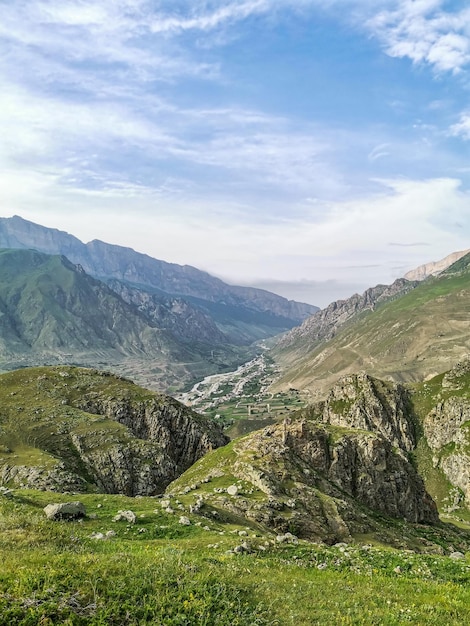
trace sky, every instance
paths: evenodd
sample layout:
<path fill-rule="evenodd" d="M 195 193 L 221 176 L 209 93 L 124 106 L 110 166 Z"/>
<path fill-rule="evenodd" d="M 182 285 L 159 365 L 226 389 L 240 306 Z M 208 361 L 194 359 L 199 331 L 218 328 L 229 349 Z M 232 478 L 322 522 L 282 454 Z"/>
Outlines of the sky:
<path fill-rule="evenodd" d="M 165 261 L 196 266 L 235 284 L 259 286 L 291 298 L 322 306 L 378 283 L 389 283 L 418 265 L 470 247 L 470 2 L 464 0 L 37 0 L 0 0 L 0 198 L 3 218 L 14 215 L 69 232 L 86 242 L 95 239 L 130 247 Z"/>

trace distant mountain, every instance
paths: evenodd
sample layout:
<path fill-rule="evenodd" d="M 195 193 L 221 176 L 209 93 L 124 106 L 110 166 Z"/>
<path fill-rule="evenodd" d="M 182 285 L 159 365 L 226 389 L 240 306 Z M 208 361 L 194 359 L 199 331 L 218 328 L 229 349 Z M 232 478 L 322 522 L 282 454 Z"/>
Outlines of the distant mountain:
<path fill-rule="evenodd" d="M 406 288 L 406 280 L 401 283 L 405 290 L 379 306 L 361 310 L 360 315 L 350 315 L 348 323 L 343 324 L 335 333 L 331 320 L 326 326 L 327 333 L 320 334 L 322 315 L 318 313 L 302 326 L 289 334 L 272 353 L 284 367 L 284 373 L 277 386 L 283 388 L 290 387 L 308 389 L 313 393 L 320 394 L 341 376 L 363 370 L 375 376 L 404 382 L 421 380 L 438 374 L 450 368 L 470 351 L 470 254 L 466 254 L 437 277 L 431 277 L 415 286 L 410 282 L 411 291 Z"/>
<path fill-rule="evenodd" d="M 420 283 L 416 281 L 410 281 L 403 279 L 398 279 L 391 285 L 378 285 L 367 290 L 362 295 L 356 294 L 347 299 L 336 301 L 308 318 L 300 325 L 284 335 L 276 345 L 276 351 L 288 350 L 292 349 L 308 351 L 321 343 L 333 338 L 341 328 L 357 319 L 360 315 L 374 310 L 381 305 L 407 293 L 416 287 Z"/>
<path fill-rule="evenodd" d="M 461 258 L 469 253 L 470 249 L 452 253 L 439 261 L 435 262 L 431 262 L 420 266 L 415 269 L 410 271 L 405 274 L 404 278 L 411 281 L 421 281 L 431 276 L 437 275 L 449 267 Z"/>
<path fill-rule="evenodd" d="M 170 316 L 171 324 L 162 323 L 171 307 L 170 303 L 152 316 L 148 311 L 143 312 L 130 298 L 128 302 L 105 284 L 87 275 L 81 266 L 76 266 L 63 256 L 51 256 L 32 250 L 7 249 L 0 251 L 0 368 L 7 369 L 23 366 L 66 362 L 106 367 L 131 375 L 136 379 L 158 388 L 179 387 L 184 383 L 218 369 L 220 365 L 212 360 L 212 353 L 223 339 L 212 321 L 200 314 L 194 319 L 186 314 L 183 305 L 173 304 L 179 310 Z M 222 346 L 223 356 L 236 362 L 241 356 L 228 346 Z M 180 319 L 180 339 L 172 325 L 176 319 Z M 197 342 L 190 342 L 191 335 L 200 335 Z"/>
<path fill-rule="evenodd" d="M 109 244 L 96 240 L 85 244 L 75 237 L 59 230 L 44 227 L 15 216 L 11 218 L 0 218 L 0 248 L 31 248 L 47 254 L 64 255 L 74 264 L 80 264 L 87 273 L 101 280 L 115 280 L 124 281 L 126 285 L 149 292 L 155 300 L 158 291 L 162 295 L 184 298 L 188 304 L 202 311 L 209 316 L 225 336 L 227 343 L 248 345 L 254 341 L 278 334 L 297 325 L 319 308 L 314 306 L 289 300 L 266 291 L 249 287 L 231 286 L 205 272 L 190 266 L 182 266 L 158 260 L 125 247 Z M 121 293 L 123 288 L 112 282 L 111 286 Z"/>

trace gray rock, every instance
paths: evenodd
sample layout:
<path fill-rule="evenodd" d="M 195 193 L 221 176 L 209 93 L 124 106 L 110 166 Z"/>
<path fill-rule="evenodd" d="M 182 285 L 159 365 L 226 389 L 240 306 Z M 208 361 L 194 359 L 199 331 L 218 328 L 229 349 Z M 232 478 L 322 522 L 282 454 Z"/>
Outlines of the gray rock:
<path fill-rule="evenodd" d="M 457 551 L 450 553 L 449 557 L 455 560 L 458 560 L 465 559 L 465 555 L 461 552 Z"/>
<path fill-rule="evenodd" d="M 182 525 L 188 526 L 191 525 L 191 522 L 188 517 L 184 516 L 181 516 L 179 519 L 179 523 Z"/>
<path fill-rule="evenodd" d="M 232 496 L 236 496 L 237 495 L 239 491 L 237 486 L 235 485 L 230 485 L 226 490 L 228 494 Z"/>
<path fill-rule="evenodd" d="M 116 516 L 113 518 L 113 522 L 126 521 L 129 523 L 134 524 L 136 520 L 136 516 L 134 512 L 130 510 L 120 510 Z"/>
<path fill-rule="evenodd" d="M 61 520 L 72 520 L 82 518 L 86 516 L 86 510 L 84 505 L 78 501 L 71 502 L 50 504 L 45 507 L 44 512 L 47 518 L 54 521 Z"/>

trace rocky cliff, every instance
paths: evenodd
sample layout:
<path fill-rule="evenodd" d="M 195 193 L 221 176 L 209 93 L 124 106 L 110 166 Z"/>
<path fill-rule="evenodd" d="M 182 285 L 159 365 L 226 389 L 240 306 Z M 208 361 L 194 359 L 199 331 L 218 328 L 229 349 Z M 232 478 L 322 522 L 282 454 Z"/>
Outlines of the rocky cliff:
<path fill-rule="evenodd" d="M 325 423 L 346 428 L 353 428 L 376 432 L 382 435 L 394 446 L 410 453 L 416 446 L 417 441 L 416 430 L 410 396 L 407 390 L 401 384 L 387 383 L 374 378 L 364 373 L 342 377 L 330 390 L 325 400 L 311 406 L 309 411 L 312 416 Z"/>
<path fill-rule="evenodd" d="M 333 338 L 341 328 L 359 317 L 362 313 L 375 310 L 379 306 L 409 292 L 418 285 L 418 281 L 411 281 L 403 279 L 399 279 L 390 285 L 378 285 L 367 290 L 362 295 L 356 294 L 345 300 L 335 301 L 325 308 L 315 313 L 300 325 L 287 333 L 281 338 L 276 347 L 277 351 L 297 345 L 304 345 L 310 349 L 314 346 Z"/>
<path fill-rule="evenodd" d="M 0 477 L 4 484 L 20 484 L 35 488 L 82 491 L 88 489 L 130 495 L 151 495 L 157 493 L 208 451 L 227 443 L 227 439 L 219 427 L 211 421 L 193 412 L 169 397 L 145 390 L 124 379 L 101 372 L 79 368 L 62 367 L 58 368 L 32 368 L 0 376 L 0 394 L 3 400 L 0 418 Z"/>
<path fill-rule="evenodd" d="M 246 518 L 282 533 L 289 531 L 302 537 L 329 542 L 348 540 L 354 535 L 376 531 L 381 526 L 377 514 L 403 519 L 415 523 L 435 523 L 438 519 L 436 506 L 410 458 L 416 444 L 415 426 L 408 394 L 401 386 L 381 382 L 364 375 L 344 377 L 331 391 L 326 400 L 318 403 L 277 425 L 271 426 L 233 442 L 230 446 L 209 454 L 167 488 L 169 494 L 178 494 L 194 486 L 195 495 L 203 500 L 206 506 Z"/>
<path fill-rule="evenodd" d="M 440 474 L 450 486 L 450 490 L 442 500 L 446 508 L 470 507 L 470 360 L 466 359 L 458 364 L 448 372 L 418 386 L 414 396 L 417 410 L 422 420 L 424 436 L 430 451 L 429 463 L 432 467 L 435 474 Z"/>
<path fill-rule="evenodd" d="M 406 273 L 404 278 L 410 281 L 420 281 L 424 280 L 430 276 L 438 275 L 440 273 L 445 270 L 461 258 L 470 252 L 470 248 L 466 250 L 455 252 L 438 261 L 424 264 Z"/>
<path fill-rule="evenodd" d="M 423 482 L 405 454 L 395 448 L 382 436 L 371 432 L 321 425 L 311 421 L 301 419 L 291 423 L 272 426 L 235 441 L 228 449 L 209 454 L 170 486 L 166 493 L 173 495 L 185 493 L 193 487 L 195 497 L 204 503 L 205 509 L 215 509 L 220 515 L 231 514 L 244 517 L 278 533 L 290 532 L 300 537 L 332 543 L 351 539 L 353 535 L 377 531 L 380 526 L 376 513 L 403 519 L 415 523 L 435 523 L 438 519 L 435 504 L 425 490 Z"/>

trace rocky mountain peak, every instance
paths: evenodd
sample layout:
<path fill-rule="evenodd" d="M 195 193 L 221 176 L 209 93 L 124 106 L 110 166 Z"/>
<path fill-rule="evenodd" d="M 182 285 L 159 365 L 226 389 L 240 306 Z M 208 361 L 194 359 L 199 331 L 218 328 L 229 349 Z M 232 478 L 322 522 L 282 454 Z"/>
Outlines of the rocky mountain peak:
<path fill-rule="evenodd" d="M 435 276 L 445 270 L 461 258 L 470 252 L 470 249 L 454 252 L 439 261 L 435 261 L 424 264 L 406 273 L 404 278 L 411 281 L 420 281 L 424 280 L 430 276 Z"/>

